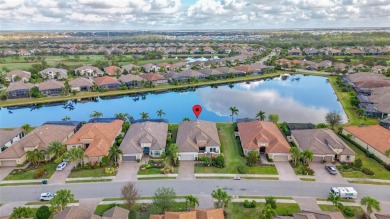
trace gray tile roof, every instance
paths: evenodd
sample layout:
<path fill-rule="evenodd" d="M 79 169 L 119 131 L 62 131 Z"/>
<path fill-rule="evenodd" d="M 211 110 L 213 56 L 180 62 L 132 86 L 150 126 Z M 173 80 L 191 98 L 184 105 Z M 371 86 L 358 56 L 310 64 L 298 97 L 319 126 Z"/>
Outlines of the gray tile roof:
<path fill-rule="evenodd" d="M 8 142 L 18 135 L 23 132 L 23 129 L 21 128 L 15 128 L 13 129 L 0 129 L 0 147 L 5 145 Z"/>

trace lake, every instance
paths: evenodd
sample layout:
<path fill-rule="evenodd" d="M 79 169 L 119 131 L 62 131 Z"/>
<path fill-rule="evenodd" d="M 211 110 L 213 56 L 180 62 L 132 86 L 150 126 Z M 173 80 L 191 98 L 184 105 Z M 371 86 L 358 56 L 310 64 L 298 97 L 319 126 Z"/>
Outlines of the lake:
<path fill-rule="evenodd" d="M 88 121 L 90 114 L 94 111 L 102 112 L 104 117 L 112 117 L 117 113 L 128 113 L 136 119 L 140 119 L 140 113 L 145 112 L 149 113 L 150 118 L 157 118 L 156 110 L 162 109 L 166 114 L 162 117 L 172 123 L 180 123 L 184 117 L 195 119 L 192 109 L 193 105 L 198 104 L 204 108 L 198 119 L 220 122 L 231 121 L 229 107 L 234 106 L 239 110 L 238 118 L 254 118 L 257 112 L 261 110 L 269 114 L 279 114 L 280 121 L 293 122 L 308 122 L 317 123 L 324 122 L 325 114 L 330 111 L 337 111 L 341 113 L 346 123 L 346 116 L 333 90 L 326 77 L 314 76 L 307 76 L 296 74 L 285 79 L 280 77 L 248 82 L 243 82 L 226 85 L 212 86 L 189 89 L 185 91 L 171 91 L 157 94 L 151 93 L 110 97 L 92 98 L 88 100 L 78 100 L 34 106 L 0 108 L 0 127 L 17 127 L 27 123 L 33 126 L 37 126 L 47 121 L 53 121 L 60 120 L 66 116 L 78 121 Z"/>

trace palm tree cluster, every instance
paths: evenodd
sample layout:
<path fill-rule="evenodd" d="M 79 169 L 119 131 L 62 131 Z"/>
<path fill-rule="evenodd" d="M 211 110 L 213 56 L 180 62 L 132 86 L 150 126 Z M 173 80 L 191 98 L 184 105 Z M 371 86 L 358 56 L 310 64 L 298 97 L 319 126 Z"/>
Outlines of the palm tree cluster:
<path fill-rule="evenodd" d="M 293 161 L 294 166 L 296 166 L 298 165 L 298 161 L 303 161 L 304 166 L 305 165 L 309 165 L 307 164 L 314 159 L 314 155 L 313 152 L 308 149 L 302 152 L 298 147 L 291 147 L 290 150 Z"/>
<path fill-rule="evenodd" d="M 51 158 L 57 158 L 59 157 L 66 152 L 66 148 L 65 145 L 58 141 L 54 141 L 49 144 L 47 149 L 46 150 L 42 149 L 43 150 L 38 149 L 30 150 L 32 151 L 27 151 L 26 156 L 27 156 L 27 160 L 32 163 L 33 166 L 38 166 L 41 162 L 45 161 L 47 156 L 49 156 Z"/>
<path fill-rule="evenodd" d="M 218 208 L 222 208 L 227 207 L 228 204 L 231 200 L 231 196 L 228 195 L 227 192 L 224 191 L 220 188 L 216 189 L 218 190 L 213 190 L 211 196 L 215 199 L 217 200 L 216 207 Z"/>

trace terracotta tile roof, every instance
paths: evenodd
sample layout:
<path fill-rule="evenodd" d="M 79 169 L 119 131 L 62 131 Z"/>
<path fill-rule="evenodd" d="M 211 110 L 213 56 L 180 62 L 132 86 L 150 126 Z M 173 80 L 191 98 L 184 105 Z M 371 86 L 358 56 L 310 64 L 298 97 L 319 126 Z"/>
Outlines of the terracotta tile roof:
<path fill-rule="evenodd" d="M 23 132 L 23 129 L 21 128 L 15 128 L 13 129 L 0 129 L 0 147 L 4 146 L 4 145 L 18 135 Z"/>
<path fill-rule="evenodd" d="M 123 73 L 123 69 L 119 68 L 121 67 L 115 66 L 109 66 L 105 68 L 104 67 L 104 71 L 109 75 L 111 76 L 115 76 L 117 75 L 117 71 L 118 69 L 120 75 L 121 74 Z"/>
<path fill-rule="evenodd" d="M 193 121 L 186 121 L 179 123 L 176 143 L 179 148 L 180 152 L 199 152 L 199 147 L 214 146 L 220 146 L 220 142 L 218 133 L 216 123 L 207 121 L 199 120 Z"/>
<path fill-rule="evenodd" d="M 246 72 L 250 72 L 255 71 L 255 69 L 249 66 L 245 65 L 240 65 L 242 66 L 237 66 L 232 69 L 234 69 L 240 71 Z"/>
<path fill-rule="evenodd" d="M 385 151 L 390 149 L 390 130 L 386 129 L 383 127 L 379 125 L 372 125 L 370 126 L 361 127 L 355 126 L 350 126 L 344 127 L 344 131 L 345 130 L 358 138 L 369 145 L 374 148 L 378 151 L 383 154 L 385 154 Z"/>
<path fill-rule="evenodd" d="M 12 147 L 10 147 L 1 153 L 0 154 L 0 159 L 7 159 L 18 158 L 22 157 L 25 153 L 24 148 L 27 147 L 36 147 L 39 149 L 46 149 L 48 146 L 48 144 L 54 141 L 64 141 L 68 135 L 72 133 L 76 127 L 71 125 L 63 125 L 45 124 L 35 129 L 29 133 L 19 141 L 15 143 Z"/>
<path fill-rule="evenodd" d="M 40 91 L 47 90 L 55 89 L 59 89 L 64 87 L 64 82 L 62 81 L 58 81 L 54 79 L 50 79 L 52 80 L 47 80 L 39 84 L 38 83 L 38 87 Z"/>
<path fill-rule="evenodd" d="M 127 219 L 129 214 L 129 210 L 116 206 L 103 213 L 103 219 Z"/>
<path fill-rule="evenodd" d="M 99 86 L 109 84 L 119 83 L 120 85 L 120 83 L 116 78 L 107 76 L 102 76 L 104 77 L 98 77 L 93 79 L 95 83 Z"/>
<path fill-rule="evenodd" d="M 8 86 L 7 90 L 8 92 L 18 90 L 28 90 L 34 87 L 34 85 L 30 83 L 24 83 L 23 81 L 20 81 L 12 83 Z"/>
<path fill-rule="evenodd" d="M 197 215 L 197 219 L 225 219 L 222 207 L 217 209 L 196 209 Z"/>
<path fill-rule="evenodd" d="M 88 123 L 82 126 L 66 143 L 66 145 L 72 145 L 83 144 L 85 139 L 92 139 L 92 141 L 89 145 L 85 152 L 86 156 L 91 157 L 106 156 L 108 152 L 120 131 L 121 131 L 123 122 L 122 120 L 115 120 L 110 123 Z"/>
<path fill-rule="evenodd" d="M 303 130 L 292 130 L 291 133 L 294 138 L 298 143 L 300 148 L 303 150 L 309 149 L 316 155 L 322 155 L 337 154 L 331 148 L 338 149 L 342 150 L 341 154 L 356 155 L 333 131 L 329 129 L 305 129 Z"/>
<path fill-rule="evenodd" d="M 290 146 L 276 125 L 270 122 L 258 121 L 253 121 L 249 122 L 242 122 L 238 123 L 238 130 L 240 134 L 241 143 L 244 148 L 250 150 L 258 150 L 260 147 L 257 142 L 267 142 L 268 144 L 267 151 L 270 153 L 290 153 Z"/>
<path fill-rule="evenodd" d="M 142 153 L 143 149 L 141 147 L 141 142 L 147 143 L 151 143 L 151 150 L 161 150 L 165 149 L 168 130 L 168 124 L 163 122 L 142 122 L 140 123 L 135 123 L 131 125 L 122 142 L 119 148 L 121 149 L 124 154 Z"/>
<path fill-rule="evenodd" d="M 218 209 L 197 209 L 185 212 L 167 212 L 166 211 L 164 215 L 150 215 L 150 219 L 225 219 L 222 207 Z"/>
<path fill-rule="evenodd" d="M 146 74 L 141 74 L 140 77 L 141 77 L 148 81 L 166 80 L 165 77 L 159 74 L 155 73 L 144 73 Z"/>

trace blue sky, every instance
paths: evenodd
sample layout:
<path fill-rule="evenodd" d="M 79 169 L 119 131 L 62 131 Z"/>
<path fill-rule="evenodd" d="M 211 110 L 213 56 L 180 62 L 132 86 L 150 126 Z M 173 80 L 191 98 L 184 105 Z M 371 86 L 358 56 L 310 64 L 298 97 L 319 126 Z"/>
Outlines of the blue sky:
<path fill-rule="evenodd" d="M 160 29 L 164 30 L 187 29 L 263 29 L 286 28 L 317 28 L 350 27 L 390 27 L 390 0 L 65 0 L 0 0 L 0 30 L 54 30 L 59 29 L 78 30 L 94 30 L 98 29 L 107 30 L 122 30 L 145 29 L 155 30 Z"/>

